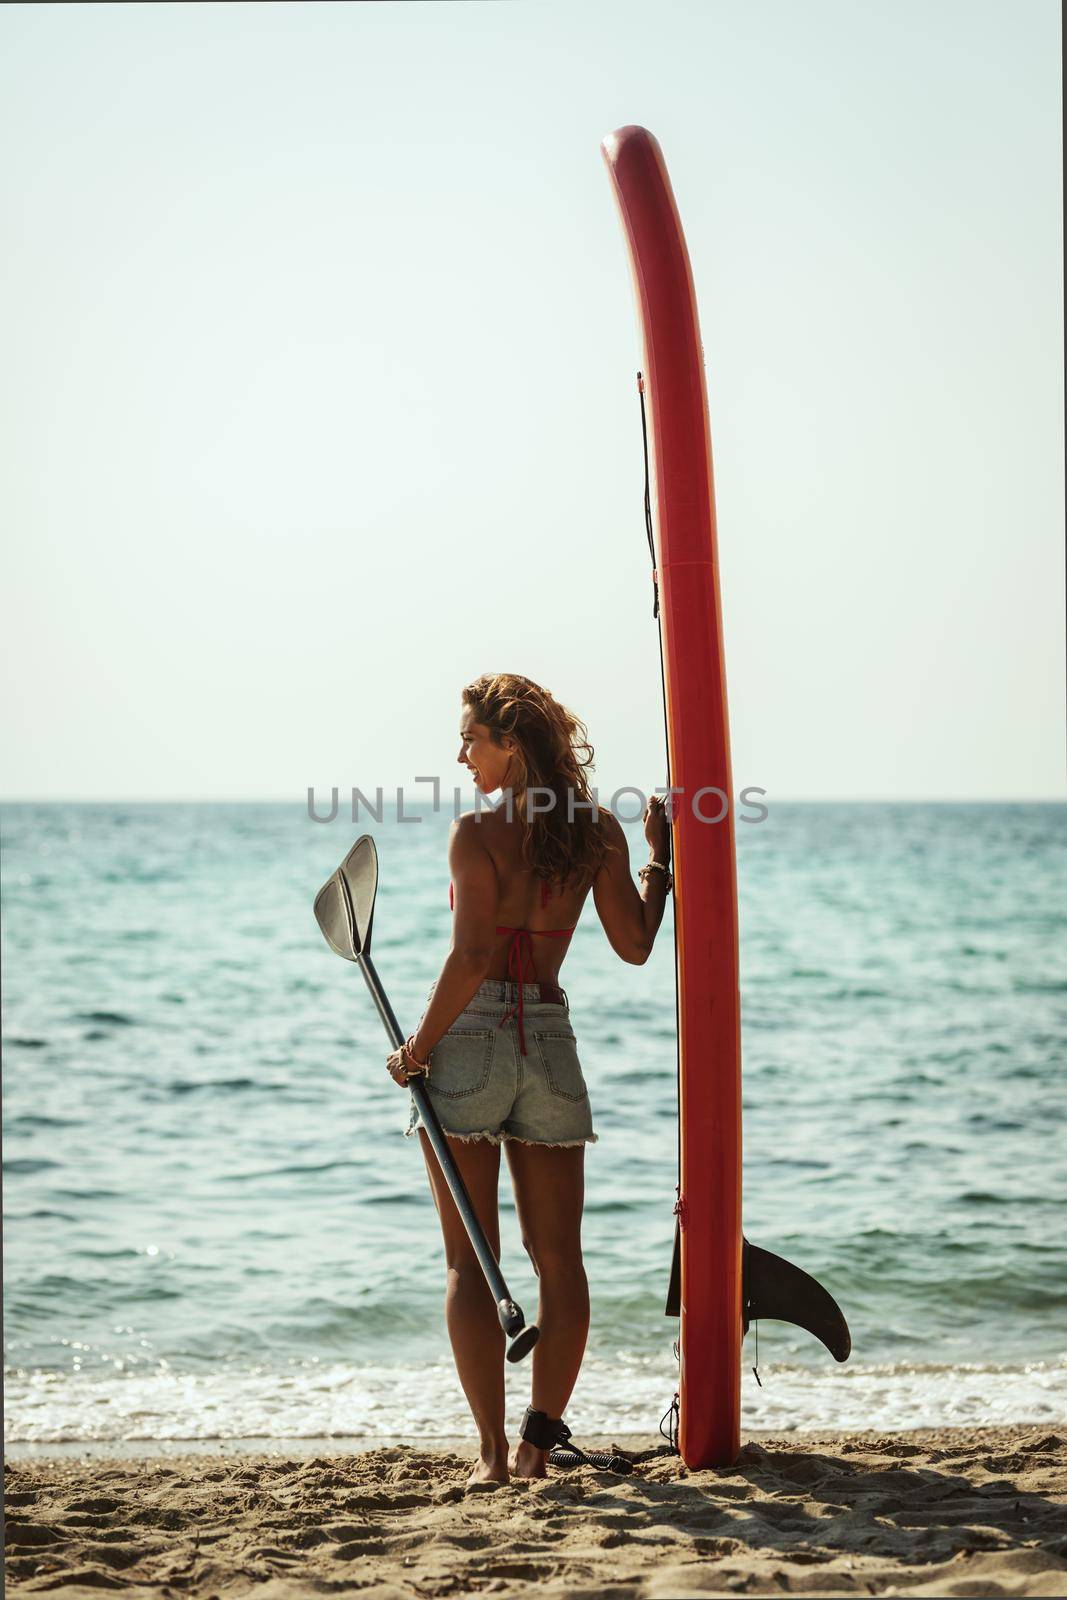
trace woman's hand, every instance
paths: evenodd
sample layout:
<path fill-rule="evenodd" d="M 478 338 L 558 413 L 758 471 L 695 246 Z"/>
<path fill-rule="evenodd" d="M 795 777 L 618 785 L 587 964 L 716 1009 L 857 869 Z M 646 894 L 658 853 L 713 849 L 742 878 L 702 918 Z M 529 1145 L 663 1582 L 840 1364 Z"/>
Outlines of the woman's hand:
<path fill-rule="evenodd" d="M 413 1039 L 409 1038 L 405 1044 L 386 1058 L 387 1069 L 395 1082 L 401 1086 L 407 1086 L 411 1077 L 428 1076 L 430 1069 L 430 1058 L 422 1063 L 416 1058 L 413 1048 Z"/>
<path fill-rule="evenodd" d="M 644 813 L 644 829 L 645 837 L 651 849 L 653 859 L 667 865 L 671 857 L 671 829 L 666 813 L 664 796 L 652 795 Z"/>

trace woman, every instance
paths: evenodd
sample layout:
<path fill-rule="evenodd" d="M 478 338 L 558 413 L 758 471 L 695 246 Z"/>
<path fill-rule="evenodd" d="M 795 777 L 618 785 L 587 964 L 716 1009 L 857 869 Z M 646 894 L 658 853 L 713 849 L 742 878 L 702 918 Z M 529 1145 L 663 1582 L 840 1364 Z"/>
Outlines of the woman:
<path fill-rule="evenodd" d="M 496 809 L 465 813 L 454 821 L 449 840 L 453 926 L 450 950 L 415 1034 L 386 1063 L 398 1085 L 422 1072 L 490 1248 L 500 1256 L 497 1198 L 500 1144 L 506 1145 L 523 1241 L 539 1279 L 538 1342 L 532 1353 L 532 1409 L 553 1423 L 561 1418 L 579 1372 L 588 1330 L 589 1300 L 580 1242 L 586 1144 L 596 1140 L 565 993 L 557 986 L 560 968 L 590 888 L 610 944 L 623 961 L 641 965 L 651 952 L 669 889 L 670 830 L 661 797 L 651 799 L 643 821 L 651 853 L 638 890 L 630 875 L 627 840 L 617 819 L 592 799 L 586 774 L 594 756 L 582 723 L 546 690 L 518 674 L 485 675 L 462 691 L 459 759 L 483 794 L 502 791 Z M 504 1338 L 491 1293 L 422 1126 L 418 1130 L 443 1232 L 447 1267 L 446 1318 L 458 1372 L 478 1428 L 482 1450 L 470 1484 L 545 1475 L 548 1452 L 523 1438 L 509 1457 L 504 1428 Z M 413 1098 L 410 1135 L 418 1120 Z"/>

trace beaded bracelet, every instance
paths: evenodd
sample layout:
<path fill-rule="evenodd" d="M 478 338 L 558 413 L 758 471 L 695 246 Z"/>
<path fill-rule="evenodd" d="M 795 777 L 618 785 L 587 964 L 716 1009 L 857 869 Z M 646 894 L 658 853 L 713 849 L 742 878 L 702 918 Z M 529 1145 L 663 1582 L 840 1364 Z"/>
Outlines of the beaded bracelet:
<path fill-rule="evenodd" d="M 414 1050 L 414 1035 L 410 1035 L 402 1048 L 405 1056 L 410 1066 L 424 1073 L 429 1073 L 432 1061 L 433 1051 L 429 1052 L 426 1061 L 419 1061 Z"/>
<path fill-rule="evenodd" d="M 647 881 L 653 872 L 662 872 L 665 876 L 666 882 L 665 886 L 668 893 L 672 891 L 674 881 L 673 876 L 668 867 L 664 864 L 653 860 L 639 870 L 638 877 L 642 880 Z"/>

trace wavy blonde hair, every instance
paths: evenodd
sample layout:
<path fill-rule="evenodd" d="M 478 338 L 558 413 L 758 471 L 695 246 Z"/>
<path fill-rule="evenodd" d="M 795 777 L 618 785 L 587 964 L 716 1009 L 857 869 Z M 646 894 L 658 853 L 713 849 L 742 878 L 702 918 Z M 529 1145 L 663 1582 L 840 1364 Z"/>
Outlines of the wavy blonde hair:
<path fill-rule="evenodd" d="M 487 727 L 495 744 L 501 744 L 505 735 L 513 736 L 517 745 L 507 777 L 523 828 L 522 858 L 535 875 L 551 886 L 590 883 L 612 846 L 602 824 L 607 810 L 594 802 L 588 778 L 595 761 L 585 724 L 541 686 L 520 674 L 484 674 L 462 690 L 462 699 L 478 721 Z M 553 792 L 555 805 L 528 816 L 527 792 L 535 788 Z M 573 796 L 574 820 L 568 820 L 568 789 Z"/>

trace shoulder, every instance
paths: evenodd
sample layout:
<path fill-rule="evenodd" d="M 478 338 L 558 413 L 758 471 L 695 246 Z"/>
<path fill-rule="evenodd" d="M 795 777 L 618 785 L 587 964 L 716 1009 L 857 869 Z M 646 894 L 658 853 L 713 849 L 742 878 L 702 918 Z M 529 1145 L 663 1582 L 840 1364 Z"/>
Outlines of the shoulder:
<path fill-rule="evenodd" d="M 489 855 L 484 814 L 472 811 L 462 813 L 452 821 L 449 834 L 448 851 L 450 862 L 469 862 L 480 857 Z"/>
<path fill-rule="evenodd" d="M 623 859 L 628 860 L 629 848 L 624 830 L 617 817 L 608 808 L 600 807 L 599 812 L 600 833 L 609 851 L 621 852 Z"/>
<path fill-rule="evenodd" d="M 489 813 L 472 810 L 461 813 L 453 819 L 450 828 L 449 837 L 450 845 L 454 840 L 469 843 L 480 842 L 485 836 L 485 829 Z"/>
<path fill-rule="evenodd" d="M 488 847 L 486 832 L 475 813 L 465 813 L 453 820 L 450 829 L 448 851 L 449 870 L 460 904 L 470 906 L 472 894 L 478 903 L 490 906 L 498 891 L 498 879 L 495 861 Z"/>
<path fill-rule="evenodd" d="M 625 840 L 625 834 L 621 824 L 615 814 L 607 808 L 600 806 L 598 810 L 600 827 L 605 837 L 614 843 Z"/>

